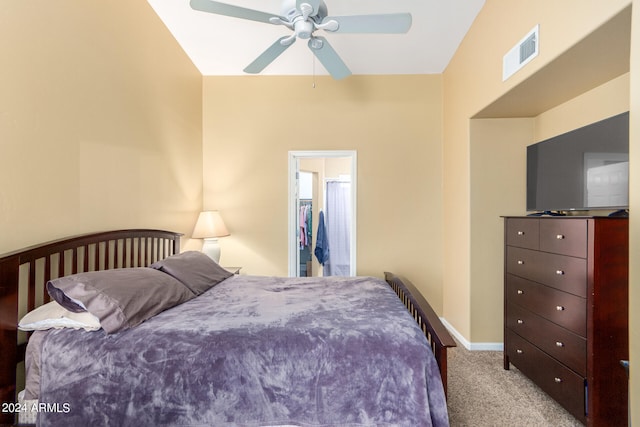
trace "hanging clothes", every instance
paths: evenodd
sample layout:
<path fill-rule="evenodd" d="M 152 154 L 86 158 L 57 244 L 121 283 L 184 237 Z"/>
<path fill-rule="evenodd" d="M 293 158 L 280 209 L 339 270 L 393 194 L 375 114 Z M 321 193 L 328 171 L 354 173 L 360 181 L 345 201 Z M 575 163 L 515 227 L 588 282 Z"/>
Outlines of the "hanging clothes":
<path fill-rule="evenodd" d="M 306 214 L 306 231 L 307 233 L 306 238 L 306 242 L 308 246 L 312 246 L 312 205 L 308 205 L 308 208 Z"/>
<path fill-rule="evenodd" d="M 302 203 L 299 209 L 299 245 L 301 250 L 308 246 L 311 246 L 312 242 L 311 238 L 312 232 L 310 228 L 311 223 L 312 211 L 311 201 L 301 201 Z"/>
<path fill-rule="evenodd" d="M 306 208 L 305 204 L 300 206 L 299 215 L 299 224 L 300 230 L 299 234 L 300 246 L 301 249 L 307 246 L 306 239 Z"/>
<path fill-rule="evenodd" d="M 314 253 L 319 263 L 323 265 L 328 261 L 329 257 L 329 245 L 328 238 L 325 227 L 324 214 L 321 210 L 319 213 L 318 226 L 316 240 L 316 245 Z"/>

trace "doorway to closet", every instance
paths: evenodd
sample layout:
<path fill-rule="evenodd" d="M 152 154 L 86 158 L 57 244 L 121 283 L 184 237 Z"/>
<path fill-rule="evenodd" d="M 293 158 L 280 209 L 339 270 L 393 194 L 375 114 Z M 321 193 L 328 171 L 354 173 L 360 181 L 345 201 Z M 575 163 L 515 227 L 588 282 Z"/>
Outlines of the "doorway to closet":
<path fill-rule="evenodd" d="M 289 276 L 295 277 L 316 276 L 354 276 L 356 272 L 356 192 L 357 160 L 355 151 L 341 151 L 289 151 L 289 217 L 288 221 L 289 255 Z"/>

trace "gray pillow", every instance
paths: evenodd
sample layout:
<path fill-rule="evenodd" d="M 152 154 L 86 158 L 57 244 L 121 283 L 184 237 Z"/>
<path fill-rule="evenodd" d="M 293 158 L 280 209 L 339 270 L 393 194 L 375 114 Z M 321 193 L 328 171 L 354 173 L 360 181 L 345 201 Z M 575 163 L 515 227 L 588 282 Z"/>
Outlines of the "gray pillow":
<path fill-rule="evenodd" d="M 172 277 L 150 268 L 126 268 L 76 274 L 49 281 L 46 289 L 53 299 L 68 310 L 74 312 L 88 311 L 99 319 L 102 327 L 107 333 L 113 333 L 130 328 L 167 309 L 192 299 L 196 296 L 178 281 Z"/>
<path fill-rule="evenodd" d="M 164 259 L 151 265 L 151 267 L 164 272 L 175 278 L 191 290 L 194 294 L 199 295 L 203 293 L 220 282 L 233 275 L 230 271 L 226 270 L 205 254 L 197 251 L 187 251 Z"/>

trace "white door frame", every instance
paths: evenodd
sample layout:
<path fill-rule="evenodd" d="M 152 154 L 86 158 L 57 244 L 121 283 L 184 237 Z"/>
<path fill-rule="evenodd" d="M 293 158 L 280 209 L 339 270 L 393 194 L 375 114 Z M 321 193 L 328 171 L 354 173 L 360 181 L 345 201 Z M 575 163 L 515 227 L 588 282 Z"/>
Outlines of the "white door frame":
<path fill-rule="evenodd" d="M 351 211 L 350 238 L 351 242 L 350 255 L 350 276 L 356 276 L 356 250 L 357 210 L 357 152 L 354 150 L 332 150 L 324 151 L 318 150 L 316 151 L 289 151 L 288 170 L 288 192 L 289 196 L 288 209 L 288 257 L 289 277 L 297 277 L 299 273 L 298 226 L 298 183 L 299 159 L 304 158 L 351 158 Z"/>

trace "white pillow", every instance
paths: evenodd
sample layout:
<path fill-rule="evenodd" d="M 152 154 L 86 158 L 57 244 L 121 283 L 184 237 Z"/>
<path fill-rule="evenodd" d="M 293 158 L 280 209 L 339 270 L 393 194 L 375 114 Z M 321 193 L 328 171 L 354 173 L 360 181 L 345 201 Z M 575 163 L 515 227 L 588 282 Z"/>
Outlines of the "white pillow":
<path fill-rule="evenodd" d="M 24 331 L 45 330 L 53 328 L 59 329 L 63 328 L 84 329 L 88 331 L 94 331 L 101 328 L 99 320 L 96 316 L 88 312 L 74 313 L 67 310 L 55 301 L 52 301 L 41 306 L 26 314 L 20 321 L 18 325 L 19 329 Z"/>

